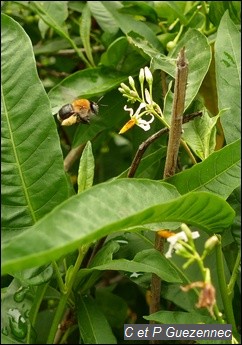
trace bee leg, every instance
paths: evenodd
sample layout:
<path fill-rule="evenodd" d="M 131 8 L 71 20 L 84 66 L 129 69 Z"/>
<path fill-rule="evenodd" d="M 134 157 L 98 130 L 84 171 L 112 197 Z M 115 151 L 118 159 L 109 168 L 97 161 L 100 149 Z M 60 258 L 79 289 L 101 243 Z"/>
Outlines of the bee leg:
<path fill-rule="evenodd" d="M 76 114 L 77 122 L 80 123 L 86 124 L 90 124 L 90 120 L 88 116 L 84 117 L 79 115 L 81 114 L 77 113 Z"/>

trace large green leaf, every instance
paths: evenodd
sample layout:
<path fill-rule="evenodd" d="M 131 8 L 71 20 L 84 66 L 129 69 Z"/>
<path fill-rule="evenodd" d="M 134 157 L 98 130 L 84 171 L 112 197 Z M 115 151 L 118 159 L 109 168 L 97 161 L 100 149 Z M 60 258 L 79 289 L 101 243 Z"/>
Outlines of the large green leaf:
<path fill-rule="evenodd" d="M 210 233 L 221 231 L 231 225 L 234 218 L 235 212 L 222 198 L 207 192 L 192 192 L 180 197 L 175 188 L 167 183 L 142 179 L 120 179 L 100 184 L 70 198 L 59 206 L 34 226 L 2 246 L 2 274 L 44 264 L 74 250 L 83 244 L 89 243 L 114 232 L 126 229 L 130 231 L 130 227 L 164 221 L 184 222 L 198 227 Z"/>
<path fill-rule="evenodd" d="M 241 184 L 241 152 L 240 150 L 241 140 L 238 140 L 233 143 L 224 147 L 224 148 L 211 154 L 208 158 L 201 163 L 197 164 L 191 168 L 175 175 L 172 177 L 165 180 L 175 186 L 182 195 L 191 191 L 210 191 L 226 199 L 231 194 L 233 190 Z"/>
<path fill-rule="evenodd" d="M 32 225 L 61 202 L 67 198 L 67 183 L 63 168 L 63 161 L 56 126 L 52 116 L 48 98 L 38 76 L 30 40 L 20 25 L 6 15 L 2 15 L 2 68 L 1 93 L 2 107 L 1 111 L 2 131 L 2 225 L 4 236 L 8 230 L 23 230 Z"/>
<path fill-rule="evenodd" d="M 221 117 L 221 122 L 225 137 L 227 143 L 231 143 L 241 137 L 241 42 L 241 34 L 229 16 L 227 11 L 222 18 L 218 30 L 215 45 L 215 56 L 216 78 L 218 97 L 218 102 L 219 110 L 228 109 Z"/>

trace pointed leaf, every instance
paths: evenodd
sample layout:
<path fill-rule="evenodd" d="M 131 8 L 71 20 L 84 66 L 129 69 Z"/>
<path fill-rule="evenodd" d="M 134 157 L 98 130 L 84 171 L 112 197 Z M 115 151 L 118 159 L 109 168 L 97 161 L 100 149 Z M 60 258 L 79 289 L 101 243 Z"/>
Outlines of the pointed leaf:
<path fill-rule="evenodd" d="M 219 110 L 230 108 L 221 117 L 221 122 L 225 137 L 227 143 L 231 143 L 241 137 L 241 43 L 241 34 L 229 16 L 227 11 L 222 18 L 218 30 L 215 45 L 216 82 L 217 86 Z"/>
<path fill-rule="evenodd" d="M 87 189 L 91 187 L 93 183 L 94 173 L 94 159 L 92 151 L 92 146 L 90 141 L 88 141 L 84 149 L 81 157 L 80 162 L 78 173 L 78 193 Z"/>
<path fill-rule="evenodd" d="M 188 76 L 186 93 L 185 104 L 185 109 L 187 109 L 196 96 L 198 92 L 204 78 L 208 70 L 211 60 L 211 50 L 206 37 L 202 33 L 195 29 L 189 29 L 184 36 L 178 43 L 176 47 L 172 52 L 169 58 L 173 63 L 174 67 L 172 76 L 174 77 L 176 68 L 175 61 L 177 60 L 178 54 L 181 48 L 185 46 L 185 50 L 186 58 L 188 62 Z M 164 70 L 168 73 L 171 71 L 168 69 L 166 70 L 163 68 L 164 64 L 164 58 L 158 56 L 158 58 L 154 57 L 153 68 L 158 69 Z M 171 104 L 165 106 L 164 113 L 166 119 L 169 119 L 171 112 Z"/>
<path fill-rule="evenodd" d="M 116 231 L 127 230 L 132 226 L 165 221 L 184 222 L 198 227 L 210 233 L 219 232 L 231 225 L 235 214 L 232 208 L 221 198 L 210 193 L 202 192 L 193 192 L 180 197 L 173 186 L 163 182 L 138 179 L 120 179 L 97 185 L 69 199 L 50 213 L 37 224 L 4 245 L 2 249 L 2 274 L 46 263 L 72 251 L 76 249 L 82 244 L 89 243 Z"/>
<path fill-rule="evenodd" d="M 4 233 L 8 230 L 22 230 L 32 225 L 61 202 L 67 198 L 67 183 L 63 168 L 63 159 L 55 123 L 52 116 L 48 99 L 42 84 L 39 80 L 30 40 L 20 25 L 6 15 L 2 15 L 2 81 L 2 117 L 2 229 Z"/>
<path fill-rule="evenodd" d="M 116 344 L 117 342 L 112 332 L 112 330 L 106 318 L 95 302 L 92 297 L 88 296 L 77 296 L 76 307 L 77 305 L 77 315 L 80 333 L 84 344 Z"/>
<path fill-rule="evenodd" d="M 233 190 L 241 184 L 241 152 L 240 150 L 241 140 L 237 140 L 237 141 L 210 155 L 207 159 L 202 162 L 197 164 L 191 168 L 175 175 L 172 177 L 165 180 L 175 186 L 182 195 L 191 191 L 210 191 L 226 199 L 231 194 Z"/>
<path fill-rule="evenodd" d="M 91 14 L 88 5 L 85 5 L 83 8 L 81 21 L 80 30 L 80 36 L 82 40 L 83 45 L 87 56 L 91 64 L 91 65 L 95 66 L 94 59 L 93 61 L 92 51 L 90 43 L 90 39 L 91 19 Z"/>

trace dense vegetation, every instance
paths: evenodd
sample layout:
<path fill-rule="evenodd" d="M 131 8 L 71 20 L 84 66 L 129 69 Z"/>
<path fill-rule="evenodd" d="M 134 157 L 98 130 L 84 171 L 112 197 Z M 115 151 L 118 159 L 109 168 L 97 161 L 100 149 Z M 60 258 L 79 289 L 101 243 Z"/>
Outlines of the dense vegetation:
<path fill-rule="evenodd" d="M 80 344 L 130 343 L 123 340 L 123 325 L 131 323 L 232 324 L 234 343 L 240 343 L 240 136 L 241 93 L 240 28 L 240 1 L 50 1 L 7 1 L 2 4 L 1 102 L 2 106 L 2 327 L 2 344 Z M 85 109 L 73 113 L 69 119 L 71 127 L 59 122 L 56 115 L 63 106 L 78 99 L 86 99 L 99 110 L 97 115 L 88 113 L 88 123 L 82 123 Z M 169 136 L 174 129 L 173 118 L 177 104 L 183 109 L 183 123 L 178 155 L 172 162 L 171 173 L 167 173 Z M 187 68 L 187 77 L 180 77 L 186 89 L 183 98 L 178 74 L 180 63 Z M 162 289 L 152 294 L 156 278 Z"/>

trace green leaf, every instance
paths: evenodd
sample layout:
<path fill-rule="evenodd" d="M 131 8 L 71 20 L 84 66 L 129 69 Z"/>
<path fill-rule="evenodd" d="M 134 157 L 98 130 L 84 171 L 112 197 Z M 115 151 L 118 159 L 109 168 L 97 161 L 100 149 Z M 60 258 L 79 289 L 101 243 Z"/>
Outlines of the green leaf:
<path fill-rule="evenodd" d="M 241 184 L 241 168 L 240 164 L 241 154 L 240 150 L 241 140 L 238 140 L 233 143 L 224 147 L 220 150 L 216 151 L 201 163 L 199 163 L 189 169 L 177 174 L 170 178 L 165 180 L 175 186 L 182 195 L 191 191 L 208 191 L 219 195 L 226 200 L 233 190 Z"/>
<path fill-rule="evenodd" d="M 68 197 L 67 181 L 63 169 L 63 159 L 55 122 L 52 117 L 48 98 L 38 76 L 30 40 L 20 25 L 6 15 L 2 15 L 2 80 L 1 96 L 2 102 L 2 182 L 2 232 L 5 237 L 8 231 L 15 231 L 23 230 L 32 225 Z"/>
<path fill-rule="evenodd" d="M 120 12 L 120 9 L 123 8 L 120 2 L 116 1 L 110 2 L 103 1 L 101 2 L 106 9 L 109 14 L 113 17 L 116 22 L 116 23 L 123 32 L 123 33 L 127 35 L 131 31 L 137 32 L 137 33 L 145 38 L 146 42 L 148 42 L 157 49 L 163 52 L 163 47 L 159 41 L 155 34 L 146 23 L 139 21 L 135 20 L 132 16 L 128 14 L 124 14 Z"/>
<path fill-rule="evenodd" d="M 175 74 L 175 62 L 181 49 L 185 46 L 185 51 L 186 57 L 188 64 L 188 74 L 186 94 L 185 101 L 185 110 L 189 107 L 192 102 L 197 95 L 203 80 L 209 68 L 211 60 L 211 50 L 206 37 L 202 33 L 195 29 L 189 29 L 183 37 L 178 43 L 175 48 L 171 53 L 170 57 L 174 62 L 174 72 L 173 77 Z M 172 109 L 169 105 L 169 107 L 165 106 L 163 113 L 166 118 L 169 119 L 171 115 Z M 162 59 L 160 62 L 154 59 L 154 68 L 162 68 Z"/>
<path fill-rule="evenodd" d="M 221 122 L 227 144 L 233 142 L 241 137 L 241 48 L 240 50 L 241 34 L 229 16 L 227 11 L 222 18 L 218 30 L 215 45 L 215 56 L 216 78 L 219 110 L 228 109 L 221 117 Z"/>
<path fill-rule="evenodd" d="M 80 27 L 80 35 L 87 57 L 89 60 L 92 66 L 95 66 L 94 60 L 93 59 L 91 46 L 90 42 L 90 38 L 91 20 L 91 13 L 89 8 L 88 5 L 85 5 L 83 9 Z"/>
<path fill-rule="evenodd" d="M 235 219 L 231 227 L 231 231 L 233 236 L 237 242 L 240 248 L 241 242 L 241 186 L 239 186 L 239 187 L 235 189 L 228 199 L 228 203 L 232 206 L 236 213 Z"/>
<path fill-rule="evenodd" d="M 67 29 L 64 25 L 65 20 L 68 16 L 67 1 L 63 1 L 47 2 L 32 1 L 29 5 L 33 11 L 35 11 L 46 24 L 47 25 L 51 27 L 56 31 L 63 37 L 67 37 L 68 36 Z"/>
<path fill-rule="evenodd" d="M 120 328 L 122 328 L 127 318 L 128 312 L 128 306 L 126 302 L 120 297 L 109 291 L 105 288 L 100 288 L 96 290 L 95 296 L 96 302 L 99 307 L 102 311 L 106 317 L 111 327 Z"/>
<path fill-rule="evenodd" d="M 2 253 L 2 274 L 44 264 L 56 259 L 76 249 L 81 245 L 88 244 L 109 234 L 135 226 L 164 221 L 184 222 L 198 227 L 209 233 L 219 232 L 231 225 L 234 218 L 234 211 L 221 197 L 205 192 L 192 192 L 180 197 L 173 186 L 163 182 L 138 179 L 120 179 L 97 185 L 69 199 L 56 208 L 34 226 L 7 243 L 3 244 Z"/>
<path fill-rule="evenodd" d="M 213 24 L 217 27 L 219 26 L 221 19 L 226 11 L 228 10 L 231 18 L 234 22 L 236 24 L 240 24 L 241 22 L 241 3 L 238 1 L 211 1 L 209 5 L 209 18 Z"/>
<path fill-rule="evenodd" d="M 124 5 L 124 7 L 120 9 L 120 13 L 126 13 L 131 14 L 137 16 L 141 16 L 145 17 L 150 21 L 156 23 L 157 21 L 157 14 L 154 8 L 153 9 L 153 4 L 148 4 L 144 2 L 139 1 L 135 2 L 130 2 L 128 3 L 127 1 L 123 3 Z"/>
<path fill-rule="evenodd" d="M 78 193 L 79 193 L 84 190 L 89 188 L 93 185 L 94 173 L 94 167 L 95 169 L 94 163 L 94 159 L 92 151 L 92 146 L 90 141 L 88 141 L 83 151 L 80 161 L 78 173 Z"/>
<path fill-rule="evenodd" d="M 145 62 L 144 58 L 141 56 L 133 46 L 128 43 L 130 43 L 126 37 L 123 36 L 118 38 L 109 45 L 106 51 L 102 54 L 101 58 L 101 62 L 103 65 L 124 73 L 127 75 L 133 75 L 138 74 L 140 68 L 144 66 Z"/>
<path fill-rule="evenodd" d="M 136 254 L 133 260 L 119 259 L 111 261 L 105 264 L 99 266 L 93 267 L 93 269 L 100 270 L 118 270 L 136 273 L 140 272 L 153 273 L 160 277 L 163 280 L 169 282 L 182 282 L 182 281 L 174 268 L 168 259 L 161 255 L 157 250 L 153 249 L 148 249 Z"/>
<path fill-rule="evenodd" d="M 187 21 L 186 17 L 184 15 L 184 9 L 179 7 L 179 3 L 177 3 L 174 1 L 167 1 L 168 6 L 172 9 L 175 14 L 179 19 L 181 23 L 181 24 L 186 25 Z"/>
<path fill-rule="evenodd" d="M 212 319 L 210 317 L 201 315 L 201 314 L 194 312 L 180 312 L 160 311 L 147 316 L 143 316 L 144 319 L 149 320 L 153 320 L 153 321 L 165 324 L 194 324 L 203 323 L 207 324 L 212 323 Z"/>
<path fill-rule="evenodd" d="M 88 5 L 91 11 L 92 15 L 95 19 L 104 32 L 114 35 L 118 32 L 119 28 L 119 27 L 115 19 L 111 13 L 105 8 L 104 3 L 103 5 L 101 1 L 87 1 Z"/>
<path fill-rule="evenodd" d="M 8 287 L 5 293 L 2 294 L 1 303 L 2 310 L 1 329 L 1 334 L 9 337 L 10 342 L 6 342 L 5 344 L 14 344 L 16 339 L 17 342 L 18 340 L 18 344 L 26 343 L 27 339 L 31 339 L 31 335 L 32 331 L 29 317 L 31 308 L 32 307 L 36 289 L 32 286 L 31 288 L 22 286 L 17 279 L 13 279 L 13 280 Z M 3 343 L 2 338 L 1 339 L 1 343 Z"/>
<path fill-rule="evenodd" d="M 113 334 L 110 326 L 105 316 L 102 312 L 98 307 L 93 298 L 89 296 L 77 296 L 76 299 L 77 315 L 80 333 L 82 339 L 85 344 L 116 344 L 117 342 Z"/>
<path fill-rule="evenodd" d="M 185 124 L 183 124 L 183 128 L 184 132 L 182 137 L 190 147 L 201 160 L 205 159 L 214 151 L 216 143 L 216 127 L 217 119 L 219 118 L 220 114 L 216 116 L 210 117 L 205 109 L 204 109 L 202 118 L 196 118 L 192 121 Z"/>

